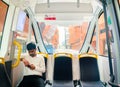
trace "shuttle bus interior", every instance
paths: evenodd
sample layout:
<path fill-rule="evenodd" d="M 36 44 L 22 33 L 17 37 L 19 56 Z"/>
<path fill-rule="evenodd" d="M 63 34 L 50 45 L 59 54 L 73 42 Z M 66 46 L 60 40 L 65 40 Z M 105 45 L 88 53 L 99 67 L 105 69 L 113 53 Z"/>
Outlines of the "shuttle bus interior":
<path fill-rule="evenodd" d="M 23 78 L 24 70 L 24 64 L 20 60 L 22 54 L 27 53 L 26 46 L 27 43 L 32 42 L 36 43 L 38 53 L 44 57 L 45 61 L 46 71 L 43 76 L 45 83 L 45 87 L 120 87 L 120 28 L 120 0 L 0 0 L 0 87 L 17 87 L 17 86 Z"/>

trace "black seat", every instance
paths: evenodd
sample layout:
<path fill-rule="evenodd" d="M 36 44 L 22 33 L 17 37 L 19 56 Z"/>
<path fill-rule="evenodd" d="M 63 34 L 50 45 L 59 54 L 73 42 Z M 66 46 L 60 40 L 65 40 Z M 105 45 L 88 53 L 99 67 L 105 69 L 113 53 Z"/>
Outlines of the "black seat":
<path fill-rule="evenodd" d="M 72 71 L 72 57 L 68 56 L 65 55 L 67 54 L 64 55 L 54 56 L 54 67 L 53 78 L 54 82 L 53 83 L 53 87 L 73 87 L 73 81 L 72 83 L 73 78 Z"/>
<path fill-rule="evenodd" d="M 98 68 L 97 59 L 98 58 L 96 54 L 80 54 L 79 57 L 80 72 L 80 79 L 82 87 L 103 87 L 103 85 L 101 81 L 100 82 L 100 77 Z"/>
<path fill-rule="evenodd" d="M 10 80 L 11 75 L 7 73 L 11 73 L 11 68 L 12 64 L 11 66 L 12 62 L 12 61 L 5 62 L 2 60 L 5 60 L 0 58 L 0 86 L 3 87 L 12 87 L 11 78 Z M 5 63 L 5 64 L 4 65 L 4 63 Z M 8 65 L 9 65 L 9 66 L 8 67 Z M 8 69 L 8 70 L 7 71 L 7 69 Z"/>

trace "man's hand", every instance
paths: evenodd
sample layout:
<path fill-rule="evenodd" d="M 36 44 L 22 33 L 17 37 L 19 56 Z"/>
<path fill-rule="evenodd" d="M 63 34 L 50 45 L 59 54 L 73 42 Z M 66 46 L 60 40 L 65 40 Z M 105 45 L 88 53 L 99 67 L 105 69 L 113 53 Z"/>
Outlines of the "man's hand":
<path fill-rule="evenodd" d="M 28 67 L 30 64 L 26 59 L 22 59 L 22 60 L 24 64 L 24 65 Z"/>
<path fill-rule="evenodd" d="M 27 60 L 23 58 L 22 60 L 25 66 L 31 69 L 32 70 L 36 69 L 35 68 L 34 64 L 30 64 Z"/>
<path fill-rule="evenodd" d="M 34 64 L 30 64 L 29 67 L 31 70 L 34 70 L 35 68 Z"/>

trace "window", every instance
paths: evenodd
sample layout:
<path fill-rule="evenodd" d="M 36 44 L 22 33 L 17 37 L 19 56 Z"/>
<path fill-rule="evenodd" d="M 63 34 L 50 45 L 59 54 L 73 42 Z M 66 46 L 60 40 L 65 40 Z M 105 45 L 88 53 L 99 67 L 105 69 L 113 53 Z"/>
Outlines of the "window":
<path fill-rule="evenodd" d="M 1 48 L 2 36 L 4 30 L 5 20 L 7 13 L 8 5 L 2 1 L 0 0 L 0 46 Z"/>
<path fill-rule="evenodd" d="M 52 46 L 54 50 L 59 49 L 69 49 L 77 51 L 79 51 L 81 48 L 85 38 L 88 26 L 88 22 L 86 22 L 82 21 L 84 22 L 80 25 L 75 25 L 65 26 L 61 26 L 57 25 L 59 26 L 51 25 L 44 25 L 43 29 L 42 27 L 41 29 L 43 40 L 45 44 L 46 48 L 48 47 L 46 46 Z M 40 26 L 43 24 L 39 23 Z"/>
<path fill-rule="evenodd" d="M 26 45 L 28 42 L 29 26 L 29 22 L 30 20 L 26 15 L 24 21 L 25 21 L 24 24 L 19 25 L 19 29 L 20 28 L 24 27 L 23 28 L 22 30 L 18 30 L 15 32 L 16 36 L 16 40 L 21 43 L 22 47 L 22 52 L 25 53 L 26 51 Z M 34 36 L 32 31 L 32 34 L 30 38 L 31 41 L 35 42 Z M 24 25 L 24 26 L 23 27 L 23 25 Z"/>
<path fill-rule="evenodd" d="M 108 52 L 107 41 L 106 43 L 107 39 L 106 41 L 106 34 L 105 25 L 104 21 L 105 23 L 104 18 L 104 13 L 103 13 L 98 20 L 98 24 L 99 34 L 99 48 L 98 52 L 99 50 L 99 55 L 108 56 Z M 96 40 L 97 42 L 96 37 L 96 31 L 94 31 L 94 33 L 91 44 L 92 48 L 92 49 L 89 50 L 89 52 L 93 52 L 93 49 L 96 53 L 97 51 L 97 44 Z M 110 39 L 110 45 L 111 45 L 111 42 L 115 41 L 113 39 L 111 26 L 112 22 L 111 21 L 110 16 L 108 16 L 108 21 L 107 19 L 109 28 L 109 34 L 108 38 Z M 111 47 L 113 46 L 111 46 L 109 46 Z"/>

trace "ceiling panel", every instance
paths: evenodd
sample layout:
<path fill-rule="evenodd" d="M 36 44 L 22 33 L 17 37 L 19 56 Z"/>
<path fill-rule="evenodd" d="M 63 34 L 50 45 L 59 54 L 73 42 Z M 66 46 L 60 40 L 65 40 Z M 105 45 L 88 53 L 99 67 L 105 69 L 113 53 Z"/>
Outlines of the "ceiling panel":
<path fill-rule="evenodd" d="M 49 8 L 47 3 L 42 4 L 44 3 L 41 4 L 36 4 L 35 9 L 35 13 L 92 13 L 93 11 L 92 5 L 89 3 L 80 3 L 78 8 L 76 3 L 51 3 Z"/>
<path fill-rule="evenodd" d="M 59 2 L 77 2 L 78 0 L 49 0 L 50 3 Z M 95 0 L 79 0 L 79 2 L 82 3 L 89 3 Z M 47 3 L 48 0 L 37 0 L 37 3 Z"/>

